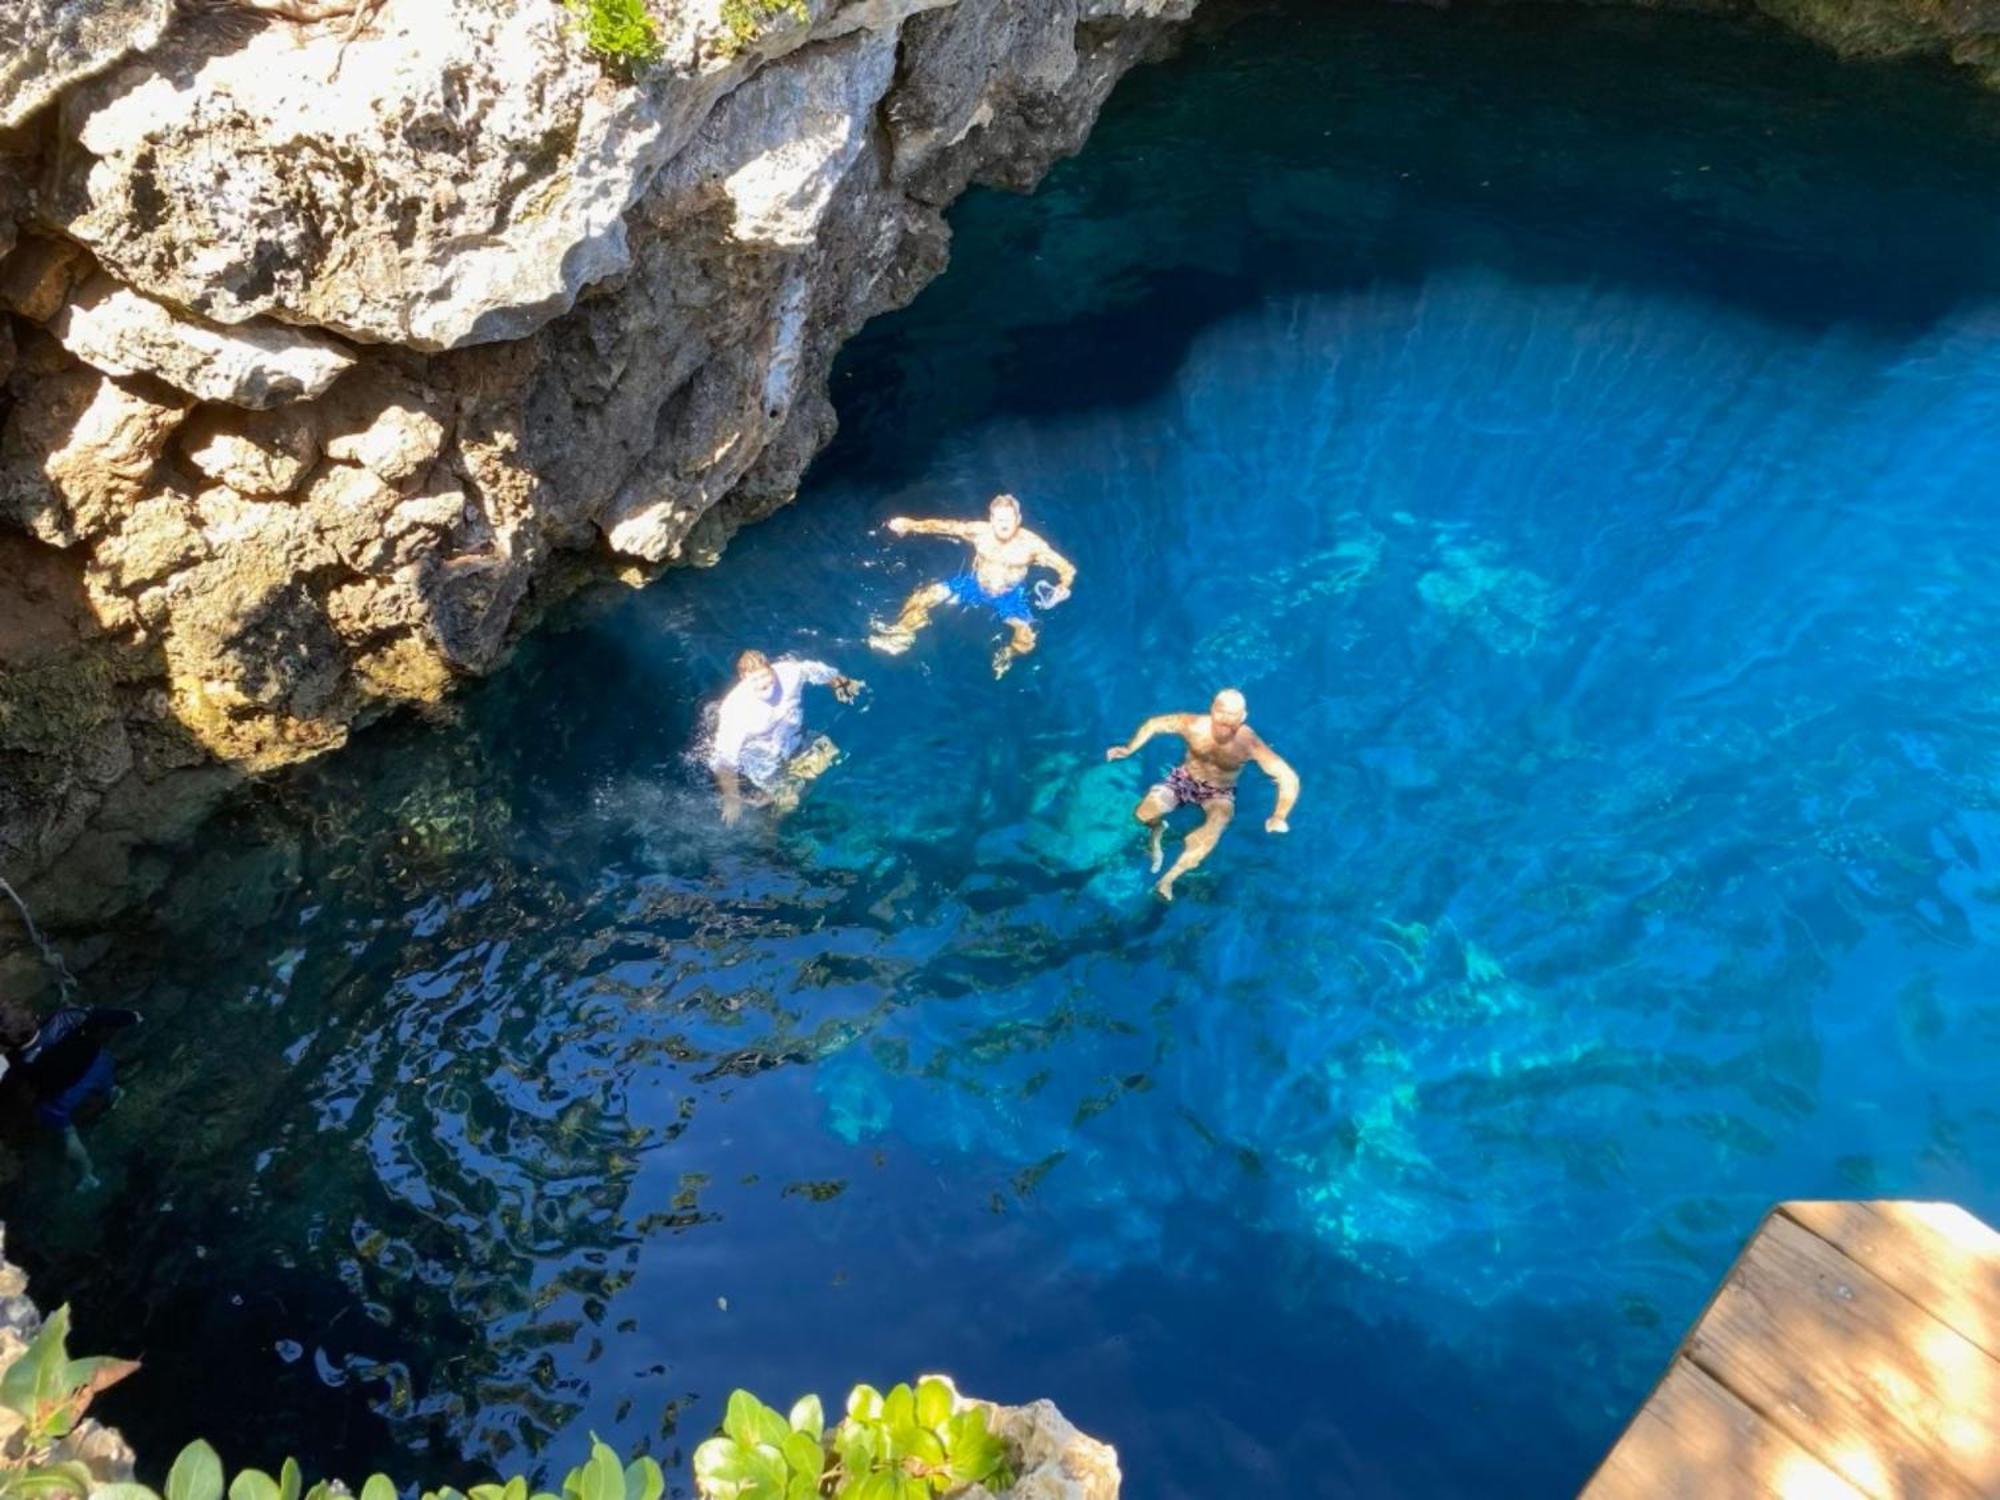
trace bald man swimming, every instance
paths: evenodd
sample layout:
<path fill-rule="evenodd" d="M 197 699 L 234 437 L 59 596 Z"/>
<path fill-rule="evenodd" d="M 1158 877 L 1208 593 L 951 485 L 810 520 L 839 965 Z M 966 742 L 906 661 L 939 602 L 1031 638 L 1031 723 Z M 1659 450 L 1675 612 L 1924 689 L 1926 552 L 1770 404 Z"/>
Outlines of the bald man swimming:
<path fill-rule="evenodd" d="M 1163 861 L 1163 838 L 1167 816 L 1182 805 L 1201 808 L 1205 821 L 1185 838 L 1180 855 L 1153 888 L 1161 900 L 1172 901 L 1176 880 L 1206 860 L 1234 816 L 1236 783 L 1243 767 L 1253 761 L 1277 784 L 1275 809 L 1265 823 L 1266 832 L 1281 834 L 1289 832 L 1288 817 L 1301 790 L 1298 775 L 1247 723 L 1247 703 L 1239 691 L 1227 688 L 1216 695 L 1206 714 L 1179 713 L 1156 716 L 1144 722 L 1128 743 L 1106 750 L 1107 762 L 1128 758 L 1160 733 L 1178 734 L 1187 745 L 1185 758 L 1163 781 L 1151 787 L 1135 809 L 1135 818 L 1151 830 L 1151 870 L 1158 872 Z"/>

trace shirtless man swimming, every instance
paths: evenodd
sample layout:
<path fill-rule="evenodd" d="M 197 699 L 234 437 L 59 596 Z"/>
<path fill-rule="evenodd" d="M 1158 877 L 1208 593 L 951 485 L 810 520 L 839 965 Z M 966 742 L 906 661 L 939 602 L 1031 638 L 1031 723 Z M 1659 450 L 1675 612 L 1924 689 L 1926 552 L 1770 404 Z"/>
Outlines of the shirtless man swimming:
<path fill-rule="evenodd" d="M 1003 492 L 990 502 L 987 520 L 978 523 L 893 517 L 886 526 L 893 535 L 946 535 L 972 544 L 972 566 L 949 580 L 926 585 L 910 595 L 893 625 L 878 629 L 869 642 L 875 649 L 895 655 L 908 650 L 936 607 L 949 600 L 964 605 L 984 605 L 1009 628 L 1010 638 L 992 658 L 995 677 L 1004 675 L 1015 659 L 1034 650 L 1037 640 L 1025 581 L 1032 567 L 1040 566 L 1057 574 L 1057 588 L 1042 602 L 1046 609 L 1068 598 L 1078 570 L 1036 533 L 1023 527 L 1019 499 Z"/>
<path fill-rule="evenodd" d="M 1299 795 L 1300 783 L 1295 771 L 1248 726 L 1246 700 L 1237 689 L 1219 691 L 1206 714 L 1176 713 L 1153 717 L 1144 722 L 1129 742 L 1106 750 L 1107 762 L 1126 759 L 1160 733 L 1178 733 L 1188 746 L 1185 758 L 1163 781 L 1151 787 L 1134 811 L 1137 820 L 1151 829 L 1151 870 L 1158 872 L 1163 861 L 1162 843 L 1167 815 L 1182 805 L 1200 806 L 1205 821 L 1185 838 L 1180 855 L 1154 888 L 1162 900 L 1171 901 L 1176 880 L 1205 860 L 1234 816 L 1235 784 L 1244 765 L 1252 760 L 1277 783 L 1276 807 L 1265 823 L 1267 833 L 1288 833 L 1288 816 Z"/>

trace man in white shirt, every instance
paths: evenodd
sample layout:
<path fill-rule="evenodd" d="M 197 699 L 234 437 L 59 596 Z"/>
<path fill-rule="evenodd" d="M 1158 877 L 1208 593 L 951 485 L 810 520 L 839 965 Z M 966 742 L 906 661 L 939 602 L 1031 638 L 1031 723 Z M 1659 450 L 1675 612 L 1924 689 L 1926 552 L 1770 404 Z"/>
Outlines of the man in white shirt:
<path fill-rule="evenodd" d="M 804 730 L 803 688 L 807 685 L 829 685 L 841 702 L 852 702 L 864 684 L 823 663 L 785 658 L 773 663 L 762 652 L 747 650 L 737 659 L 738 680 L 721 702 L 708 760 L 720 791 L 722 821 L 732 825 L 740 818 L 744 804 L 742 782 L 746 780 L 782 813 L 797 805 L 800 785 L 822 773 L 838 754 L 831 741 L 820 735 L 803 754 L 799 753 Z"/>

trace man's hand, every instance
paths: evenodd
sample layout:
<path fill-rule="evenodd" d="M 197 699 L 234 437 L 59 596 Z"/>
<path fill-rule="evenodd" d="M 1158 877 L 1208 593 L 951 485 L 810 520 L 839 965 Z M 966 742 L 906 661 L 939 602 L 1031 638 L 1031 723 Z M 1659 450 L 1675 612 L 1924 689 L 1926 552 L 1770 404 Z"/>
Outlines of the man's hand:
<path fill-rule="evenodd" d="M 1107 762 L 1119 761 L 1129 757 L 1135 752 L 1129 745 L 1119 745 L 1109 748 L 1105 753 L 1105 758 Z"/>
<path fill-rule="evenodd" d="M 912 521 L 906 517 L 899 516 L 890 519 L 886 524 L 886 529 L 892 534 L 898 536 L 906 535 L 912 527 Z"/>
<path fill-rule="evenodd" d="M 722 799 L 720 814 L 722 824 L 726 827 L 733 827 L 738 824 L 743 814 L 744 804 L 740 796 L 726 796 Z"/>
<path fill-rule="evenodd" d="M 1067 601 L 1071 596 L 1072 591 L 1068 585 L 1058 584 L 1045 596 L 1044 609 L 1051 609 Z"/>
<path fill-rule="evenodd" d="M 844 704 L 852 704 L 866 685 L 862 680 L 844 676 L 836 676 L 830 685 L 837 700 Z"/>
<path fill-rule="evenodd" d="M 1289 824 L 1285 818 L 1274 815 L 1266 820 L 1265 828 L 1268 833 L 1277 834 L 1289 833 Z"/>

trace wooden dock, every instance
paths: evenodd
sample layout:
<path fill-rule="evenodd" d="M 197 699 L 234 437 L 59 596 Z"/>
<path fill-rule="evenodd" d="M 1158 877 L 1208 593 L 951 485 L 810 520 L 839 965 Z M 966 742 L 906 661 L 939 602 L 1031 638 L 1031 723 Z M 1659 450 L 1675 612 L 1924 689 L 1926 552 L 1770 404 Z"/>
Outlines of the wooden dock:
<path fill-rule="evenodd" d="M 2000 1233 L 1948 1203 L 1881 1202 L 1787 1202 L 1768 1215 L 1677 1352 L 1663 1378 L 1582 1493 L 1586 1500 L 2000 1500 Z"/>

